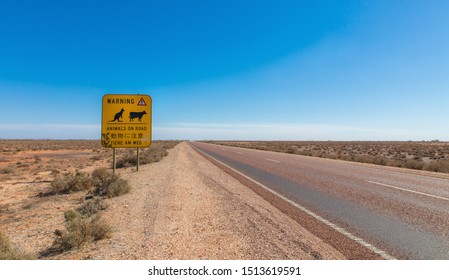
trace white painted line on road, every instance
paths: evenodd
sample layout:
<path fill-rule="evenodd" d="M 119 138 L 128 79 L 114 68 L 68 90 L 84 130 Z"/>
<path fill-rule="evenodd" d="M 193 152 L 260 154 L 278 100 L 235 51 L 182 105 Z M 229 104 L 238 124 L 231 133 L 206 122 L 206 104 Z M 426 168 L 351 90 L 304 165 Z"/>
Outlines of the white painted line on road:
<path fill-rule="evenodd" d="M 265 160 L 277 163 L 280 163 L 280 161 L 272 159 L 266 158 Z"/>
<path fill-rule="evenodd" d="M 417 191 L 415 191 L 407 189 L 394 186 L 377 182 L 366 180 L 366 181 L 370 183 L 379 185 L 390 188 L 395 189 L 412 193 L 421 195 L 426 196 L 443 200 L 449 201 L 449 198 L 439 196 L 430 194 Z"/>
<path fill-rule="evenodd" d="M 276 192 L 268 187 L 257 181 L 247 176 L 226 164 L 211 156 L 202 151 L 195 147 L 195 150 L 208 157 L 211 158 L 226 167 L 254 183 L 283 200 L 289 203 L 298 209 L 306 213 L 321 222 L 354 241 L 366 248 L 379 255 L 385 259 L 391 260 L 395 260 L 395 258 L 384 251 L 356 236 L 326 219 L 311 211 L 291 200 Z"/>
<path fill-rule="evenodd" d="M 239 152 L 235 152 L 238 154 L 244 155 L 243 154 L 245 153 Z"/>

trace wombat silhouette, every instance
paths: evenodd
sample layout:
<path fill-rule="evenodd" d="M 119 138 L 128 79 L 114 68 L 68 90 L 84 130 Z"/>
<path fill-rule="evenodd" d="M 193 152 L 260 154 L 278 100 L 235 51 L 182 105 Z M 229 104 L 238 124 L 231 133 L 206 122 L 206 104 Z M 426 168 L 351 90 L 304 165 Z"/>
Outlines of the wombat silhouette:
<path fill-rule="evenodd" d="M 123 118 L 123 113 L 125 110 L 123 108 L 119 111 L 121 112 L 116 113 L 113 120 L 109 121 L 111 122 L 118 121 L 116 122 L 121 122 L 120 119 Z"/>

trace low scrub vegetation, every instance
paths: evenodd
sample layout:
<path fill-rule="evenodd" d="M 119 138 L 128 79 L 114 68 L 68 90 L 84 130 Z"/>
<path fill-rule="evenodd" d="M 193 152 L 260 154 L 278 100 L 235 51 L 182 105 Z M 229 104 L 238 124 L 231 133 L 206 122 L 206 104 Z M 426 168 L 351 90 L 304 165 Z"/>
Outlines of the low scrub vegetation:
<path fill-rule="evenodd" d="M 31 255 L 22 251 L 13 244 L 6 235 L 1 232 L 0 233 L 0 260 L 28 260 L 33 259 L 35 258 Z"/>
<path fill-rule="evenodd" d="M 105 210 L 106 206 L 104 199 L 106 197 L 110 198 L 128 193 L 132 189 L 127 181 L 112 173 L 112 171 L 104 168 L 97 168 L 91 174 L 81 173 L 81 172 L 61 174 L 56 174 L 54 181 L 51 184 L 51 194 L 59 194 L 80 191 L 89 191 L 89 195 L 90 199 L 86 201 L 79 207 L 75 210 L 70 210 L 64 213 L 65 221 L 65 230 L 54 230 L 55 238 L 52 247 L 41 253 L 41 257 L 56 255 L 72 249 L 78 248 L 87 243 L 110 237 L 112 229 L 100 215 L 100 211 Z"/>
<path fill-rule="evenodd" d="M 17 168 L 16 167 L 12 165 L 10 165 L 0 168 L 0 174 L 12 174 L 16 172 L 17 170 Z"/>
<path fill-rule="evenodd" d="M 60 150 L 83 150 L 96 149 L 101 147 L 100 141 L 96 140 L 0 140 L 0 151 L 7 152 L 13 152 L 31 150 L 35 151 L 38 150 L 49 150 L 53 151 Z"/>
<path fill-rule="evenodd" d="M 159 141 L 157 142 L 153 142 L 149 148 L 141 149 L 140 154 L 140 164 L 148 164 L 159 161 L 163 158 L 168 155 L 168 150 L 176 146 L 181 141 Z M 137 165 L 137 154 L 136 149 L 127 149 L 124 154 L 119 157 L 116 163 L 116 168 L 121 168 L 135 166 Z"/>
<path fill-rule="evenodd" d="M 434 161 L 429 163 L 424 166 L 424 169 L 428 171 L 438 172 L 442 172 L 449 173 L 449 160 L 441 160 L 437 161 Z"/>
<path fill-rule="evenodd" d="M 84 215 L 77 211 L 73 210 L 70 210 L 64 213 L 66 224 L 66 230 L 55 230 L 54 234 L 56 237 L 52 247 L 45 253 L 49 255 L 57 254 L 76 248 L 78 248 L 87 243 L 103 239 L 110 237 L 111 232 L 111 228 L 98 214 L 90 215 Z"/>
<path fill-rule="evenodd" d="M 101 168 L 93 171 L 90 176 L 84 175 L 77 175 L 82 177 L 82 181 L 88 178 L 90 188 L 88 190 L 93 194 L 97 196 L 86 201 L 75 210 L 69 210 L 64 213 L 65 221 L 65 230 L 54 230 L 55 239 L 51 248 L 41 253 L 42 257 L 56 255 L 80 247 L 87 243 L 110 237 L 112 231 L 110 226 L 100 217 L 100 212 L 106 209 L 106 205 L 104 201 L 103 197 L 112 197 L 121 195 L 130 192 L 130 187 L 128 182 L 117 175 L 113 175 L 111 171 Z M 69 179 L 65 180 L 71 182 L 74 176 L 65 176 Z"/>
<path fill-rule="evenodd" d="M 83 216 L 90 217 L 94 215 L 99 213 L 101 211 L 106 210 L 107 207 L 103 199 L 98 197 L 91 200 L 88 200 L 85 202 L 79 207 L 75 210 Z"/>
<path fill-rule="evenodd" d="M 94 195 L 110 197 L 120 196 L 129 192 L 131 188 L 128 182 L 117 175 L 111 174 L 113 172 L 104 168 L 100 168 L 93 171 L 91 175 L 81 172 L 60 174 L 56 174 L 55 179 L 50 183 L 51 189 L 50 194 L 64 194 L 81 191 L 92 191 Z"/>
<path fill-rule="evenodd" d="M 449 173 L 449 142 L 431 141 L 414 142 L 410 141 L 406 142 L 337 142 L 329 141 L 325 142 L 305 141 L 208 141 L 212 143 L 231 146 L 279 152 L 302 155 L 335 159 L 382 165 L 437 172 Z"/>
<path fill-rule="evenodd" d="M 63 194 L 80 191 L 86 191 L 92 189 L 94 187 L 92 178 L 88 174 L 80 172 L 76 172 L 75 174 L 69 173 L 61 174 L 57 174 L 54 179 L 51 183 L 51 189 L 53 193 L 58 194 Z"/>
<path fill-rule="evenodd" d="M 114 197 L 122 195 L 130 192 L 131 188 L 128 182 L 117 175 L 112 173 L 111 171 L 103 168 L 95 170 L 92 174 L 92 178 L 95 188 L 93 192 L 95 196 L 96 195 L 110 197 Z"/>

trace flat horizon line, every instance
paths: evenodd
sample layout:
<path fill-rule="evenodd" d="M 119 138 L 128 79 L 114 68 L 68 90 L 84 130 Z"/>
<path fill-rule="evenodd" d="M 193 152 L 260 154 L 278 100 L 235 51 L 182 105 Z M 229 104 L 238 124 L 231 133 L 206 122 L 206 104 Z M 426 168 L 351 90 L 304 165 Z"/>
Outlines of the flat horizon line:
<path fill-rule="evenodd" d="M 243 139 L 228 140 L 218 139 L 153 139 L 152 142 L 155 141 L 196 141 L 200 142 L 204 141 L 219 142 L 393 142 L 416 143 L 428 142 L 433 143 L 449 143 L 449 140 L 265 140 Z M 80 138 L 65 138 L 67 139 L 59 138 L 0 138 L 0 141 L 101 141 L 100 138 L 91 139 L 87 138 L 84 139 Z"/>

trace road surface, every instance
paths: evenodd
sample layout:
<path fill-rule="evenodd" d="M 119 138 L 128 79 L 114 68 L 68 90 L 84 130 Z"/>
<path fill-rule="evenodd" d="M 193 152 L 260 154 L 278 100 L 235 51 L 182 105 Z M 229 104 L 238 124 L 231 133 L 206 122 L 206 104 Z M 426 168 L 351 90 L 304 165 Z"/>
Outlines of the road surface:
<path fill-rule="evenodd" d="M 449 259 L 449 180 L 435 176 L 399 169 L 326 159 L 239 148 L 196 142 L 189 143 L 201 154 L 234 175 L 260 189 L 258 193 L 272 198 L 274 205 L 282 200 L 297 212 L 301 217 L 296 220 L 301 223 L 309 224 L 309 230 L 316 232 L 323 231 L 331 244 L 350 258 L 367 259 L 381 258 L 388 259 Z M 293 213 L 292 209 L 284 212 Z M 316 222 L 306 222 L 312 219 Z"/>

